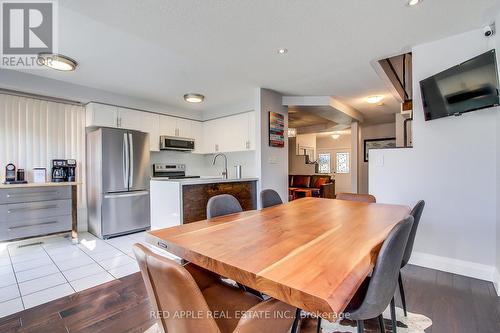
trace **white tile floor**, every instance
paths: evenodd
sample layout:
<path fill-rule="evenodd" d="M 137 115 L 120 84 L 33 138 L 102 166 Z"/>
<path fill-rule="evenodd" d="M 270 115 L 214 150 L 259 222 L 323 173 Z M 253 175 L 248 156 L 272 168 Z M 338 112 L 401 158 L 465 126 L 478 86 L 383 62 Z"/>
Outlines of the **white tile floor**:
<path fill-rule="evenodd" d="M 0 318 L 16 312 L 48 302 L 64 296 L 114 280 L 139 271 L 131 246 L 136 243 L 144 243 L 144 232 L 113 238 L 109 240 L 101 240 L 88 233 L 79 233 L 79 244 L 73 244 L 69 238 L 61 236 L 47 237 L 12 243 L 0 243 Z"/>

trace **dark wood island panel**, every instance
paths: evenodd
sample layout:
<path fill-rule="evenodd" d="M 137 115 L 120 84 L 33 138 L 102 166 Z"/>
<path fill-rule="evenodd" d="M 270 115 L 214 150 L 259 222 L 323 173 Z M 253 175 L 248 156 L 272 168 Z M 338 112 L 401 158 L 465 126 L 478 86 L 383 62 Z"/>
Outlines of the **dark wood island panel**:
<path fill-rule="evenodd" d="M 256 181 L 244 181 L 240 182 L 215 183 L 205 184 L 182 185 L 183 215 L 183 224 L 204 220 L 207 218 L 206 213 L 206 208 L 209 198 L 221 194 L 230 194 L 236 197 L 245 211 L 257 209 L 257 204 Z"/>

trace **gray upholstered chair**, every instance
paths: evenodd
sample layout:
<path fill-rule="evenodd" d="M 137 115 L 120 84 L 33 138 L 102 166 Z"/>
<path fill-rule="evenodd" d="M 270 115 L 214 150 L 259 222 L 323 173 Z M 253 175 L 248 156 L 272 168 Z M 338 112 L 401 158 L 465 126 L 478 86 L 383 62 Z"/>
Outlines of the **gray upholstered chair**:
<path fill-rule="evenodd" d="M 368 194 L 348 193 L 339 193 L 336 195 L 336 199 L 341 200 L 342 200 L 371 203 L 376 203 L 376 198 L 372 195 Z"/>
<path fill-rule="evenodd" d="M 210 198 L 207 204 L 207 218 L 209 219 L 230 214 L 241 212 L 243 211 L 241 206 L 237 199 L 233 196 L 228 194 L 222 194 Z M 240 289 L 251 293 L 263 299 L 265 298 L 260 292 L 251 288 L 245 286 L 239 283 L 237 283 Z"/>
<path fill-rule="evenodd" d="M 414 221 L 410 235 L 405 249 L 402 261 L 401 268 L 407 265 L 410 259 L 412 252 L 415 238 L 420 219 L 425 205 L 425 201 L 420 200 L 413 208 L 410 214 L 414 219 Z M 399 288 L 402 303 L 405 316 L 407 316 L 407 311 L 405 295 L 404 288 L 402 280 L 401 272 L 400 270 L 398 278 Z"/>
<path fill-rule="evenodd" d="M 260 195 L 261 199 L 262 207 L 265 208 L 282 204 L 283 202 L 280 197 L 278 193 L 274 190 L 270 189 L 266 189 L 262 191 L 261 191 Z"/>
<path fill-rule="evenodd" d="M 357 329 L 358 333 L 364 333 L 364 320 L 378 318 L 382 333 L 385 331 L 382 314 L 389 304 L 393 302 L 393 298 L 397 285 L 398 275 L 403 254 L 405 248 L 412 228 L 413 220 L 413 216 L 407 216 L 394 227 L 387 238 L 384 242 L 377 258 L 371 277 L 367 278 L 360 287 L 345 310 L 345 312 L 350 314 L 349 319 L 357 321 Z M 395 321 L 393 315 L 393 328 L 392 332 L 395 332 Z M 318 327 L 321 325 L 320 320 L 318 320 Z"/>
<path fill-rule="evenodd" d="M 220 216 L 241 212 L 242 212 L 242 208 L 240 204 L 237 199 L 233 196 L 228 194 L 221 194 L 223 195 L 218 195 L 210 198 L 207 204 L 207 218 L 214 218 Z"/>

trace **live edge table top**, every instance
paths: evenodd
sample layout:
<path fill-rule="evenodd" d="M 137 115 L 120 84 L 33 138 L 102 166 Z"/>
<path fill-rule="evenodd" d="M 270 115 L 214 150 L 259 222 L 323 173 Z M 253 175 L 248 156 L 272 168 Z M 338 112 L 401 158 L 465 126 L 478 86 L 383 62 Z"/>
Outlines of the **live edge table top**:
<path fill-rule="evenodd" d="M 345 308 L 360 285 L 372 269 L 382 244 L 394 226 L 410 212 L 407 206 L 353 202 L 318 198 L 303 198 L 292 202 L 256 211 L 249 211 L 149 232 L 147 236 L 148 242 L 193 263 L 301 309 L 320 315 L 333 322 Z"/>

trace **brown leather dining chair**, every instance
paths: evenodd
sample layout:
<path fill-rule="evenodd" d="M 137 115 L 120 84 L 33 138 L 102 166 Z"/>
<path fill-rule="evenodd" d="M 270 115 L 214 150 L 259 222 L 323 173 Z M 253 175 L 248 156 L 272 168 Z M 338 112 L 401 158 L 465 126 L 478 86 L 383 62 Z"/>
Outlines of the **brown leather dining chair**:
<path fill-rule="evenodd" d="M 176 333 L 202 332 L 207 333 L 223 333 L 236 332 L 240 333 L 269 332 L 288 332 L 294 320 L 295 308 L 278 300 L 270 299 L 263 301 L 254 295 L 223 282 L 218 275 L 191 263 L 182 266 L 171 260 L 153 252 L 143 245 L 135 244 L 133 248 L 153 309 L 157 314 L 156 319 L 161 332 Z"/>
<path fill-rule="evenodd" d="M 342 200 L 371 203 L 376 203 L 376 199 L 373 195 L 367 194 L 347 193 L 339 193 L 336 195 L 336 199 L 341 200 Z"/>

